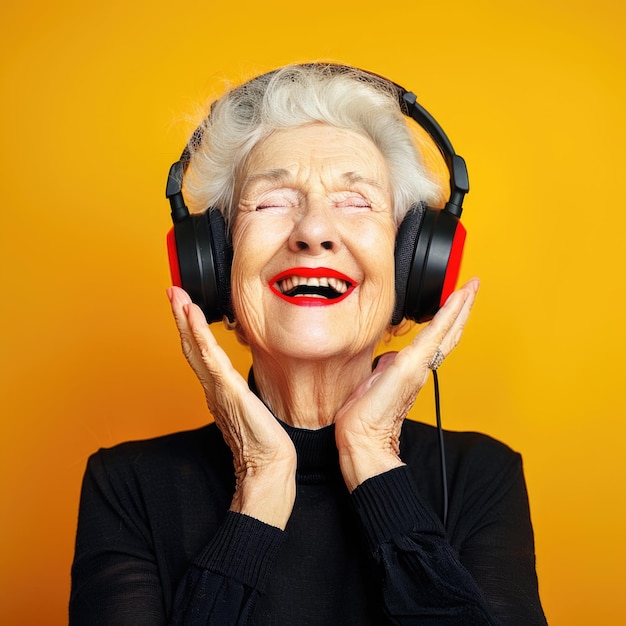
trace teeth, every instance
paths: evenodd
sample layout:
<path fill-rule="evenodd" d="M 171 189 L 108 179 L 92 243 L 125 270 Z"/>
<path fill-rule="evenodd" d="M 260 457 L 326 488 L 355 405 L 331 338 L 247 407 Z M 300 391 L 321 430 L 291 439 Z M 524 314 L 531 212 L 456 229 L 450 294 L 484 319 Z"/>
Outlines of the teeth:
<path fill-rule="evenodd" d="M 347 291 L 348 287 L 345 281 L 332 277 L 328 279 L 328 285 L 332 288 L 339 293 L 344 293 Z"/>
<path fill-rule="evenodd" d="M 346 281 L 333 277 L 313 277 L 291 276 L 280 281 L 279 280 L 278 287 L 283 294 L 289 292 L 299 286 L 320 287 L 330 287 L 338 293 L 341 294 L 346 293 L 348 289 L 348 284 Z"/>

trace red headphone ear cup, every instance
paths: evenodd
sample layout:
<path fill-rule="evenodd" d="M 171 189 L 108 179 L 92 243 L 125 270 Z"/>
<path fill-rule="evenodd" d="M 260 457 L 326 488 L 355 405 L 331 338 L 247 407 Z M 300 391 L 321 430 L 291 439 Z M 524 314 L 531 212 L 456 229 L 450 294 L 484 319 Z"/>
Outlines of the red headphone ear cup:
<path fill-rule="evenodd" d="M 166 238 L 168 254 L 170 273 L 172 284 L 178 287 L 182 287 L 182 281 L 180 271 L 180 266 L 178 258 L 178 253 L 176 245 L 175 230 L 173 226 L 169 231 Z"/>
<path fill-rule="evenodd" d="M 232 320 L 232 311 L 230 301 L 230 270 L 232 259 L 232 252 L 221 213 L 216 210 L 210 210 L 202 214 L 188 215 L 175 223 L 173 229 L 168 233 L 167 240 L 170 269 L 173 283 L 185 289 L 193 301 L 203 310 L 208 322 L 220 321 L 225 314 Z"/>
<path fill-rule="evenodd" d="M 422 323 L 430 320 L 436 313 L 456 286 L 458 278 L 466 232 L 459 219 L 448 211 L 425 207 L 419 225 L 410 213 L 400 227 L 396 247 L 396 264 L 399 258 L 411 258 L 411 263 L 406 278 L 398 275 L 398 267 L 396 267 L 396 290 L 398 301 L 400 293 L 398 281 L 406 280 L 403 306 L 400 312 L 401 302 L 397 302 L 392 323 L 397 325 L 403 317 Z M 406 227 L 417 231 L 414 238 L 403 232 L 406 220 Z M 398 251 L 399 245 L 409 245 L 408 250 Z"/>
<path fill-rule="evenodd" d="M 460 221 L 457 221 L 457 226 L 454 233 L 446 269 L 439 307 L 443 306 L 448 298 L 454 290 L 457 284 L 461 266 L 462 258 L 466 236 L 466 229 Z"/>

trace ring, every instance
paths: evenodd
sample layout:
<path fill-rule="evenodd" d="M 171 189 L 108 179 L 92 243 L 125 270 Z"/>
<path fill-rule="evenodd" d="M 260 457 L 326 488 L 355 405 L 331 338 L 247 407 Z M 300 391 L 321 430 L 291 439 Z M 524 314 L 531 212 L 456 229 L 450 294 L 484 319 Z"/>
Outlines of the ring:
<path fill-rule="evenodd" d="M 437 348 L 433 356 L 428 363 L 428 367 L 433 371 L 438 369 L 443 362 L 445 357 L 440 348 Z"/>

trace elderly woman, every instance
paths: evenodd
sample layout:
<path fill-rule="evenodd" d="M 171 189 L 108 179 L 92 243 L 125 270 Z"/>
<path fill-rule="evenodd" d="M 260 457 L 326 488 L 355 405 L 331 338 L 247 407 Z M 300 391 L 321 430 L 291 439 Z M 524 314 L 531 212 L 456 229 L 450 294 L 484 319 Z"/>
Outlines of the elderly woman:
<path fill-rule="evenodd" d="M 212 335 L 203 312 L 180 287 L 167 290 L 186 357 L 200 381 L 215 423 L 197 430 L 100 450 L 89 461 L 82 492 L 70 610 L 71 624 L 342 624 L 544 624 L 534 566 L 533 538 L 520 457 L 505 446 L 479 433 L 445 433 L 448 478 L 441 484 L 437 429 L 404 418 L 430 373 L 458 344 L 479 284 L 474 279 L 452 294 L 427 326 L 399 353 L 387 353 L 372 366 L 373 351 L 397 315 L 396 254 L 398 228 L 406 216 L 442 195 L 425 168 L 400 106 L 397 85 L 354 69 L 313 64 L 288 67 L 253 80 L 219 98 L 183 155 L 185 201 L 224 219 L 230 290 L 217 314 L 203 307 L 210 321 L 225 312 L 252 353 L 253 366 L 248 383 L 239 375 Z M 177 192 L 173 210 L 181 210 L 182 194 Z"/>

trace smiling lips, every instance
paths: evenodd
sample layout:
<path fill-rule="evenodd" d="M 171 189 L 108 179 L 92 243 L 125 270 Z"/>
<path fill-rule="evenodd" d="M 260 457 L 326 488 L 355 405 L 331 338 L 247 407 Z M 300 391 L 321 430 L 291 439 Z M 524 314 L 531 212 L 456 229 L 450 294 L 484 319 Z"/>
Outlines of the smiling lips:
<path fill-rule="evenodd" d="M 345 299 L 356 287 L 357 283 L 346 275 L 328 268 L 291 268 L 278 274 L 270 280 L 270 287 L 273 292 L 287 302 L 300 306 L 325 306 L 338 303 Z"/>

